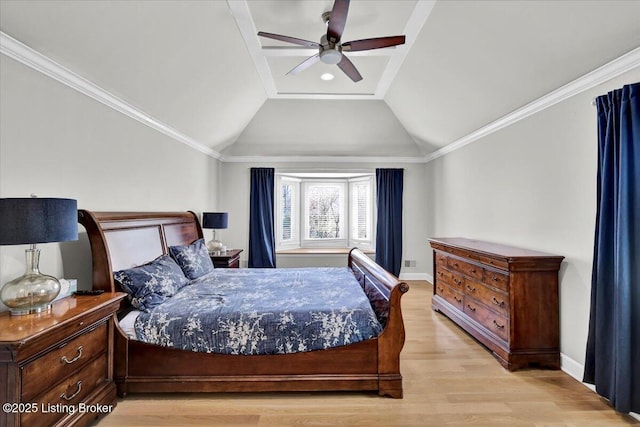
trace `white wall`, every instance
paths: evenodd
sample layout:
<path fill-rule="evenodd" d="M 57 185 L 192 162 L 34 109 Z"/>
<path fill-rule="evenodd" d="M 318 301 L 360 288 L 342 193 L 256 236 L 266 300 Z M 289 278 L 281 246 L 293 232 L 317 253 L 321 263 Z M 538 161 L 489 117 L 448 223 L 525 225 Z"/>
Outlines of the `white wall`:
<path fill-rule="evenodd" d="M 218 161 L 177 142 L 5 56 L 0 55 L 0 193 L 0 197 L 27 197 L 32 193 L 45 197 L 77 198 L 79 208 L 94 210 L 180 210 L 193 210 L 197 212 L 216 208 Z M 85 233 L 78 242 L 41 244 L 41 272 L 58 277 L 79 278 L 79 288 L 90 288 L 90 251 Z M 0 246 L 0 285 L 24 273 L 24 246 Z"/>
<path fill-rule="evenodd" d="M 229 212 L 229 228 L 218 232 L 218 236 L 230 247 L 244 249 L 241 258 L 245 266 L 248 255 L 250 167 L 271 167 L 290 170 L 346 170 L 353 169 L 374 171 L 376 167 L 404 168 L 404 177 L 403 200 L 404 206 L 403 229 L 403 259 L 416 260 L 416 266 L 411 268 L 402 267 L 401 276 L 409 279 L 417 277 L 424 278 L 431 259 L 427 241 L 428 236 L 425 218 L 428 202 L 421 191 L 425 184 L 425 166 L 421 164 L 395 164 L 390 163 L 380 164 L 354 163 L 262 163 L 258 164 L 238 163 L 223 163 L 221 167 L 219 208 Z M 336 255 L 319 257 L 294 255 L 290 256 L 278 255 L 275 265 L 284 267 L 303 266 L 346 265 L 347 255 Z"/>
<path fill-rule="evenodd" d="M 597 141 L 596 109 L 590 104 L 593 98 L 623 85 L 640 80 L 640 69 L 636 69 L 616 79 L 565 101 L 426 165 L 426 189 L 422 192 L 428 200 L 428 234 L 439 237 L 462 236 L 528 248 L 565 256 L 560 273 L 561 353 L 579 365 L 583 365 L 588 328 L 591 274 L 596 205 Z"/>

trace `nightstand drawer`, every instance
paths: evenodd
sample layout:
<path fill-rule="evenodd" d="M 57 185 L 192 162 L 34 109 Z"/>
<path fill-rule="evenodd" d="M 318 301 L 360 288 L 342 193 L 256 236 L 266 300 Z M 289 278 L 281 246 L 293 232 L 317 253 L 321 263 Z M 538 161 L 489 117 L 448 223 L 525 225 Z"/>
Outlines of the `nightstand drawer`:
<path fill-rule="evenodd" d="M 32 361 L 24 366 L 22 370 L 22 401 L 30 401 L 32 397 L 40 393 L 44 387 L 56 383 L 61 379 L 71 374 L 95 356 L 107 350 L 108 335 L 107 324 L 104 322 L 93 329 L 63 344 L 41 357 Z"/>
<path fill-rule="evenodd" d="M 244 250 L 238 249 L 231 249 L 224 252 L 216 253 L 210 253 L 210 257 L 213 263 L 215 268 L 239 268 L 240 264 L 240 253 Z"/>
<path fill-rule="evenodd" d="M 22 414 L 21 419 L 21 425 L 30 427 L 51 426 L 58 420 L 75 410 L 77 413 L 79 404 L 84 401 L 87 396 L 92 393 L 107 381 L 108 369 L 108 364 L 107 353 L 99 357 L 66 379 L 60 382 L 47 392 L 35 398 L 32 403 L 37 403 L 38 412 L 26 413 Z"/>

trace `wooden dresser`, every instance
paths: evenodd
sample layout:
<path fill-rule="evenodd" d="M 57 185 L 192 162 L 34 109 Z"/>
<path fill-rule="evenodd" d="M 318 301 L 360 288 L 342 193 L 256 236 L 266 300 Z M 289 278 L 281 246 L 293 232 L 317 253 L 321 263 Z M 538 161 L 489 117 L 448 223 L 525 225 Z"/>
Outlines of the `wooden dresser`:
<path fill-rule="evenodd" d="M 539 366 L 554 369 L 560 369 L 559 338 L 559 304 L 558 273 L 563 257 L 518 248 L 462 238 L 434 238 L 429 240 L 433 250 L 434 282 L 432 304 L 433 310 L 443 313 L 492 351 L 494 355 L 505 368 L 513 370 L 529 366 Z"/>
<path fill-rule="evenodd" d="M 105 293 L 97 296 L 70 296 L 54 302 L 50 312 L 20 316 L 10 316 L 8 312 L 0 313 L 0 402 L 3 406 L 0 416 L 0 426 L 86 426 L 98 417 L 108 414 L 116 404 L 116 390 L 113 380 L 113 336 L 116 312 L 125 293 Z"/>

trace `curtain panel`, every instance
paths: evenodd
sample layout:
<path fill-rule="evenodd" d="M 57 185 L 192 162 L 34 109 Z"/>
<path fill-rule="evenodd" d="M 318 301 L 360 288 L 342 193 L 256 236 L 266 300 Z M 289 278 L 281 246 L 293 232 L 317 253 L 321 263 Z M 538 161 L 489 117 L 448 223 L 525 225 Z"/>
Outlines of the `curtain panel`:
<path fill-rule="evenodd" d="M 608 400 L 618 412 L 640 412 L 640 83 L 634 83 L 597 98 L 598 151 L 597 206 L 589 329 L 586 353 L 584 381 L 595 385 L 597 392 Z"/>
<path fill-rule="evenodd" d="M 274 223 L 274 204 L 275 170 L 272 168 L 251 168 L 250 173 L 250 209 L 249 242 L 248 268 L 276 268 Z"/>
<path fill-rule="evenodd" d="M 402 255 L 402 243 L 403 179 L 403 169 L 376 169 L 377 211 L 376 246 L 375 262 L 396 276 L 400 275 Z"/>

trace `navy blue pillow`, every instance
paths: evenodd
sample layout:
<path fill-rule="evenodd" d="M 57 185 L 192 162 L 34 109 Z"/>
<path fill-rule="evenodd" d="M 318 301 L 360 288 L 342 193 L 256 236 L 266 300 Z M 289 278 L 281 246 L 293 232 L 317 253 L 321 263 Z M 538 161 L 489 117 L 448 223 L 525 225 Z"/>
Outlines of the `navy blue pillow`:
<path fill-rule="evenodd" d="M 162 255 L 151 262 L 147 264 L 129 269 L 118 271 L 114 273 L 114 277 L 122 286 L 125 291 L 130 295 L 132 305 L 137 308 L 144 311 L 148 311 L 165 301 L 176 293 L 189 282 L 176 262 L 167 255 Z"/>
<path fill-rule="evenodd" d="M 196 279 L 210 272 L 215 268 L 209 254 L 203 238 L 190 245 L 176 246 L 169 246 L 169 252 L 173 258 L 183 271 L 185 276 L 192 280 Z"/>

